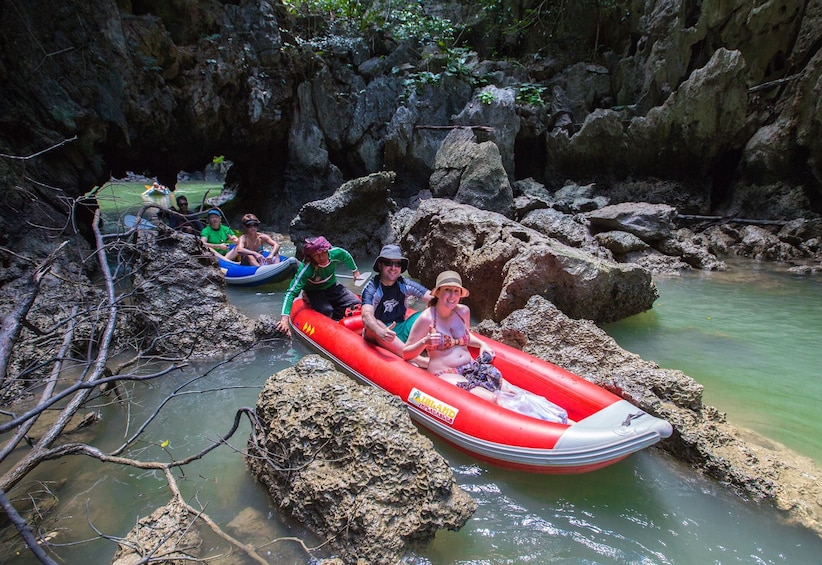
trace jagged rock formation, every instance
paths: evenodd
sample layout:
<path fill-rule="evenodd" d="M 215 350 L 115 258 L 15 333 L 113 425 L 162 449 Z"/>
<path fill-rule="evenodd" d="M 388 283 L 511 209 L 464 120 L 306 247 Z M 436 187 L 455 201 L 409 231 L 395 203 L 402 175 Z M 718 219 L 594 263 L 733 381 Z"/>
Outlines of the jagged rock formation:
<path fill-rule="evenodd" d="M 198 237 L 178 232 L 160 224 L 157 231 L 140 230 L 136 235 L 131 263 L 133 291 L 130 323 L 134 334 L 139 336 L 151 351 L 168 355 L 182 355 L 198 358 L 209 358 L 250 348 L 262 340 L 281 336 L 275 327 L 277 320 L 272 315 L 262 314 L 258 320 L 250 320 L 228 301 L 225 291 L 225 279 L 212 252 L 203 245 Z"/>
<path fill-rule="evenodd" d="M 129 169 L 148 170 L 171 186 L 178 171 L 201 168 L 218 154 L 235 162 L 227 182 L 237 189 L 238 199 L 285 226 L 304 202 L 329 196 L 342 182 L 390 168 L 398 174 L 395 197 L 410 198 L 426 188 L 447 128 L 459 125 L 488 126 L 509 182 L 531 176 L 555 189 L 570 175 L 582 181 L 594 174 L 622 177 L 674 176 L 686 180 L 682 189 L 710 192 L 696 213 L 719 212 L 787 218 L 820 210 L 820 111 L 813 91 L 821 71 L 819 51 L 822 10 L 814 1 L 790 0 L 757 6 L 741 3 L 634 2 L 623 25 L 615 19 L 601 49 L 602 64 L 574 61 L 572 52 L 559 52 L 552 59 L 529 55 L 528 44 L 547 30 L 533 29 L 518 47 L 507 42 L 474 5 L 448 4 L 431 13 L 453 15 L 476 36 L 476 51 L 460 55 L 428 51 L 422 57 L 414 44 L 381 37 L 379 42 L 333 36 L 296 40 L 297 24 L 275 3 L 267 1 L 230 3 L 152 0 L 123 4 L 109 0 L 93 5 L 73 0 L 43 9 L 33 3 L 2 7 L 0 23 L 4 88 L 1 94 L 0 153 L 28 157 L 65 140 L 69 142 L 26 163 L 35 180 L 76 196 Z M 522 65 L 485 60 L 477 54 L 492 52 L 497 41 L 520 56 Z M 590 17 L 569 8 L 570 27 L 592 32 Z M 437 73 L 439 84 L 422 82 L 418 75 L 459 63 L 459 72 Z M 65 216 L 65 207 L 49 190 L 36 189 L 37 195 Z M 522 86 L 542 88 L 541 100 L 523 95 Z M 12 168 L 0 172 L 7 187 L 21 171 Z M 19 224 L 4 213 L 12 231 Z"/>
<path fill-rule="evenodd" d="M 267 381 L 259 397 L 256 409 L 259 425 L 250 438 L 246 460 L 253 474 L 266 488 L 279 507 L 329 541 L 348 564 L 362 559 L 369 563 L 394 564 L 409 550 L 431 542 L 438 529 L 459 529 L 476 509 L 476 503 L 458 485 L 447 463 L 435 450 L 432 443 L 415 428 L 401 400 L 375 388 L 357 385 L 334 368 L 330 361 L 316 355 L 303 357 L 293 368 L 281 371 Z"/>
<path fill-rule="evenodd" d="M 540 295 L 550 300 L 570 316 L 601 321 L 612 321 L 649 309 L 657 296 L 650 272 L 632 264 L 622 264 L 598 258 L 581 250 L 569 247 L 493 212 L 488 212 L 442 199 L 430 199 L 422 202 L 402 235 L 401 242 L 419 279 L 430 287 L 434 284 L 437 273 L 457 267 L 472 294 L 470 304 L 475 315 L 499 320 L 526 303 L 531 295 Z"/>

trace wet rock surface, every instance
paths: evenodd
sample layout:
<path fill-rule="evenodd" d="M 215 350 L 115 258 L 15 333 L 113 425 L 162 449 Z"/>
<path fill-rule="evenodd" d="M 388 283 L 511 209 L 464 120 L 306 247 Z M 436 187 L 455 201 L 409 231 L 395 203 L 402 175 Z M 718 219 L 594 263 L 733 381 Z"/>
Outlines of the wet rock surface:
<path fill-rule="evenodd" d="M 346 562 L 397 563 L 408 550 L 431 542 L 439 529 L 458 529 L 470 518 L 477 505 L 458 485 L 447 463 L 435 450 L 432 443 L 415 428 L 401 400 L 375 388 L 358 385 L 335 369 L 329 360 L 310 354 L 290 368 L 273 375 L 265 384 L 256 407 L 259 428 L 250 437 L 246 461 L 253 475 L 264 485 L 279 508 L 327 539 Z"/>

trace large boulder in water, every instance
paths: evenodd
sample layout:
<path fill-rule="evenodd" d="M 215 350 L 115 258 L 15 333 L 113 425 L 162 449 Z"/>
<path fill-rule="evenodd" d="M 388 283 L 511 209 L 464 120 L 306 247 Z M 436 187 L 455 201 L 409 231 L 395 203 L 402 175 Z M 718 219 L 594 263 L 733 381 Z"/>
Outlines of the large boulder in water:
<path fill-rule="evenodd" d="M 276 320 L 269 315 L 263 315 L 257 320 L 251 320 L 230 304 L 225 291 L 225 278 L 213 253 L 203 245 L 198 237 L 178 232 L 160 223 L 156 231 L 140 230 L 131 249 L 132 282 L 134 289 L 131 299 L 130 323 L 143 340 L 147 349 L 154 352 L 203 358 L 212 357 L 253 347 L 259 340 L 277 336 Z"/>
<path fill-rule="evenodd" d="M 434 285 L 437 274 L 444 270 L 458 270 L 472 295 L 465 300 L 475 316 L 500 320 L 518 308 L 522 308 L 531 296 L 539 295 L 548 299 L 569 316 L 603 322 L 614 321 L 650 309 L 658 294 L 649 271 L 634 264 L 620 264 L 568 246 L 498 214 L 440 199 L 429 199 L 422 202 L 404 227 L 401 244 L 412 265 L 411 273 L 430 287 Z"/>
<path fill-rule="evenodd" d="M 307 237 L 323 235 L 334 245 L 341 246 L 355 255 L 361 253 L 378 254 L 383 242 L 390 239 L 388 223 L 389 214 L 397 207 L 390 196 L 390 190 L 396 178 L 396 173 L 392 171 L 383 171 L 347 181 L 328 198 L 309 202 L 303 205 L 299 213 L 291 222 L 290 235 L 294 241 L 300 241 Z"/>
<path fill-rule="evenodd" d="M 432 442 L 415 428 L 401 400 L 378 389 L 357 385 L 334 368 L 330 361 L 316 355 L 308 355 L 295 365 L 269 378 L 259 396 L 256 412 L 260 427 L 250 437 L 247 462 L 253 474 L 264 484 L 279 507 L 329 541 L 347 564 L 362 559 L 369 563 L 393 564 L 398 562 L 406 552 L 432 541 L 438 529 L 460 529 L 476 509 L 476 503 L 459 487 L 447 463 L 434 449 Z"/>

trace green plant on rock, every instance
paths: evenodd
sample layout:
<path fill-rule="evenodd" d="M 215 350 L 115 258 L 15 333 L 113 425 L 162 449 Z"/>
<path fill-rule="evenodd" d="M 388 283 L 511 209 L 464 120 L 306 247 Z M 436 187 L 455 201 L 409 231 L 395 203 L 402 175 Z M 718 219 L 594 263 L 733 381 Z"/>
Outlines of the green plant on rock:
<path fill-rule="evenodd" d="M 477 96 L 478 100 L 483 104 L 487 105 L 497 101 L 497 96 L 493 92 L 486 90 L 480 92 Z"/>
<path fill-rule="evenodd" d="M 538 30 L 557 41 L 564 41 L 588 33 L 587 24 L 593 23 L 593 29 L 596 35 L 594 49 L 595 55 L 599 48 L 600 30 L 609 21 L 625 22 L 630 15 L 631 0 L 578 0 L 574 2 L 567 0 L 519 0 L 515 2 L 500 0 L 497 12 L 500 16 L 500 24 L 505 34 L 512 36 L 522 36 Z"/>
<path fill-rule="evenodd" d="M 545 102 L 542 96 L 547 87 L 541 85 L 532 83 L 523 83 L 518 86 L 516 98 L 517 102 L 534 106 L 541 107 L 545 105 Z"/>
<path fill-rule="evenodd" d="M 468 62 L 471 56 L 471 50 L 462 47 L 444 48 L 445 60 L 445 74 L 451 76 L 467 79 L 469 83 L 472 82 L 473 74 Z"/>
<path fill-rule="evenodd" d="M 319 18 L 336 23 L 338 28 L 342 25 L 350 31 L 359 34 L 368 30 L 381 31 L 398 40 L 414 39 L 423 42 L 453 41 L 455 32 L 451 21 L 445 18 L 431 16 L 427 14 L 422 0 L 401 2 L 396 0 L 283 0 L 283 4 L 288 12 L 295 16 L 308 19 Z"/>
<path fill-rule="evenodd" d="M 404 103 L 408 101 L 412 92 L 419 93 L 425 86 L 432 85 L 440 85 L 442 76 L 440 74 L 427 71 L 423 71 L 409 74 L 402 82 L 403 88 L 403 92 L 400 96 L 400 100 Z M 398 72 L 398 68 L 393 71 Z"/>

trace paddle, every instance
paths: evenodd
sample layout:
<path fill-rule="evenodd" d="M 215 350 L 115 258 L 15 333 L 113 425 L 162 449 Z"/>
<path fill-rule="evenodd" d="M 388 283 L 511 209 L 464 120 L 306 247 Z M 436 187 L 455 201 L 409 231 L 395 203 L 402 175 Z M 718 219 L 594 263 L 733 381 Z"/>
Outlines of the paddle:
<path fill-rule="evenodd" d="M 368 272 L 367 273 L 363 273 L 358 277 L 354 280 L 355 286 L 360 287 L 368 281 L 372 274 Z M 353 275 L 348 275 L 344 274 L 336 273 L 336 276 L 340 278 L 354 279 Z"/>

